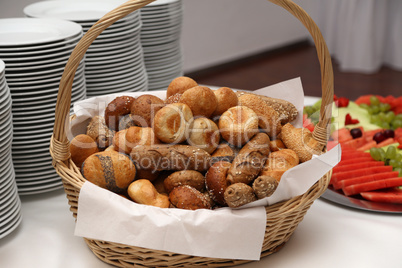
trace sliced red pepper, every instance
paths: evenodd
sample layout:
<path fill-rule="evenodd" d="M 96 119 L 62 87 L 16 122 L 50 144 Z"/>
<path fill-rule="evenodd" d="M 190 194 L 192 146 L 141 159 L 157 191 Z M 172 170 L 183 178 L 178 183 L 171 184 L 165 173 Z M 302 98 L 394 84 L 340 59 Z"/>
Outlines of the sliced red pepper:
<path fill-rule="evenodd" d="M 359 122 L 359 120 L 357 119 L 353 119 L 349 113 L 347 115 L 346 113 L 345 120 L 345 125 L 356 124 L 360 123 Z"/>

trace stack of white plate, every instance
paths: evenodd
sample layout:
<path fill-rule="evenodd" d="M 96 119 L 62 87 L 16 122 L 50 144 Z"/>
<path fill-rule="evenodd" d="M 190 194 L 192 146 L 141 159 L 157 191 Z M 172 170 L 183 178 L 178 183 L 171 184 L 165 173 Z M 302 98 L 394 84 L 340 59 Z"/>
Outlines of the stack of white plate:
<path fill-rule="evenodd" d="M 106 94 L 122 92 L 131 92 L 147 90 L 148 85 L 148 81 L 140 39 L 141 20 L 139 11 L 136 11 L 114 23 L 101 33 L 88 49 L 86 55 L 85 66 L 85 71 L 87 90 L 87 96 L 92 97 Z M 44 1 L 35 3 L 27 6 L 24 10 L 25 15 L 29 17 L 56 18 L 73 21 L 80 24 L 85 32 L 102 17 L 107 13 L 127 1 L 125 0 L 61 0 L 59 1 Z"/>
<path fill-rule="evenodd" d="M 6 63 L 5 76 L 11 92 L 12 102 L 13 126 L 12 157 L 19 194 L 30 194 L 54 190 L 62 187 L 62 182 L 52 165 L 51 158 L 49 151 L 50 138 L 52 134 L 59 83 L 61 77 L 68 59 L 73 49 L 82 36 L 82 27 L 78 24 L 68 21 L 52 19 L 18 18 L 0 20 L 0 58 Z M 76 73 L 72 89 L 72 103 L 86 98 L 86 91 L 83 60 Z"/>
<path fill-rule="evenodd" d="M 158 0 L 140 9 L 141 13 L 142 26 L 141 33 L 141 42 L 143 47 L 145 63 L 148 75 L 148 86 L 149 90 L 165 90 L 173 79 L 183 74 L 182 51 L 180 42 L 183 12 L 182 0 Z"/>
<path fill-rule="evenodd" d="M 0 164 L 0 239 L 4 237 L 14 230 L 18 226 L 21 221 L 21 204 L 17 189 L 12 159 L 11 150 L 13 131 L 12 124 L 11 101 L 11 95 L 5 79 L 5 67 L 4 62 L 0 60 Z"/>

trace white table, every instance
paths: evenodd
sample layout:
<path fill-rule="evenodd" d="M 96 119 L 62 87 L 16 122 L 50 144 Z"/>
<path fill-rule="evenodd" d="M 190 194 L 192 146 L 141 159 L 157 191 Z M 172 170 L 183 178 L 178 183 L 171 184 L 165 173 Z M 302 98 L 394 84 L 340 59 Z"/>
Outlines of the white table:
<path fill-rule="evenodd" d="M 373 213 L 340 207 L 319 198 L 312 206 L 290 239 L 280 251 L 263 259 L 259 262 L 250 263 L 240 266 L 245 268 L 260 267 L 296 267 L 323 268 L 354 267 L 376 268 L 380 267 L 395 268 L 402 267 L 402 214 L 397 215 Z M 89 249 L 82 238 L 73 236 L 75 221 L 69 208 L 63 189 L 54 192 L 31 196 L 22 196 L 22 207 L 23 221 L 17 229 L 0 241 L 0 267 L 15 268 L 31 267 L 50 268 L 65 268 L 112 267 L 98 259 Z"/>
<path fill-rule="evenodd" d="M 307 268 L 346 268 L 353 267 L 376 268 L 380 267 L 395 268 L 402 268 L 402 214 L 389 214 L 368 212 L 339 206 L 319 198 L 314 203 L 285 246 L 280 251 L 261 260 L 239 266 L 246 268 L 266 267 Z M 19 227 L 6 237 L 0 240 L 0 267 L 11 268 L 84 268 L 95 267 L 99 268 L 111 266 L 99 260 L 90 250 L 81 237 L 74 237 L 75 220 L 70 212 L 66 197 L 63 190 L 32 196 L 21 196 L 23 220 Z M 306 98 L 306 105 L 314 102 L 315 98 Z"/>

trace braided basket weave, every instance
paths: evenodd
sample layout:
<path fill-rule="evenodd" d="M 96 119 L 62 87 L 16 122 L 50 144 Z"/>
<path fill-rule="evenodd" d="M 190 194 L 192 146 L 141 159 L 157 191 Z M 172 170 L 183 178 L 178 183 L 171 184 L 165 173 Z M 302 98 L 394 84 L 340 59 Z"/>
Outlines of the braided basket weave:
<path fill-rule="evenodd" d="M 80 190 L 85 180 L 76 166 L 71 159 L 69 149 L 69 141 L 66 134 L 67 122 L 69 118 L 72 86 L 75 73 L 88 48 L 100 33 L 116 21 L 124 17 L 130 13 L 154 1 L 155 0 L 130 0 L 104 16 L 83 36 L 72 53 L 66 66 L 61 79 L 56 107 L 54 130 L 50 145 L 50 150 L 53 160 L 53 165 L 62 179 L 64 187 L 73 216 L 77 218 L 78 201 Z M 109 242 L 89 239 L 85 239 L 86 243 L 96 256 L 103 261 L 119 267 L 195 267 L 199 266 L 220 267 L 237 265 L 250 261 L 199 257 L 148 249 Z M 331 171 L 325 175 L 303 195 L 266 207 L 267 220 L 264 241 L 262 247 L 261 257 L 269 255 L 279 250 L 289 239 L 297 226 L 301 221 L 312 204 L 327 188 Z M 268 0 L 282 7 L 296 17 L 309 31 L 314 41 L 321 68 L 322 102 L 319 122 L 315 129 L 313 134 L 316 139 L 324 145 L 327 141 L 327 129 L 331 116 L 331 105 L 333 98 L 333 75 L 331 58 L 324 40 L 316 24 L 304 10 L 290 0 Z"/>

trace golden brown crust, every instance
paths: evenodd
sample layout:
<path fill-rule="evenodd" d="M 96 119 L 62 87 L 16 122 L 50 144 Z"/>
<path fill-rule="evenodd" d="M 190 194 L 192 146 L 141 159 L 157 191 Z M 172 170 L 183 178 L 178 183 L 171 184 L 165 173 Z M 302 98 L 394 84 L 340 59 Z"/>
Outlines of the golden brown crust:
<path fill-rule="evenodd" d="M 257 198 L 260 199 L 271 196 L 274 193 L 278 186 L 278 182 L 275 178 L 268 176 L 258 176 L 254 181 L 252 187 Z"/>
<path fill-rule="evenodd" d="M 134 103 L 135 99 L 134 97 L 126 96 L 120 96 L 118 97 L 117 97 L 109 103 L 105 109 L 104 116 L 106 125 L 111 129 L 117 131 L 119 130 L 119 122 L 121 118 L 130 113 L 132 104 Z"/>
<path fill-rule="evenodd" d="M 126 155 L 112 151 L 105 152 L 100 152 L 93 154 L 86 159 L 82 165 L 81 172 L 85 179 L 101 187 L 117 193 L 121 193 L 125 191 L 129 185 L 134 180 L 136 173 L 136 169 L 133 163 Z"/>
<path fill-rule="evenodd" d="M 250 140 L 253 136 L 259 132 L 258 127 L 258 117 L 256 113 L 251 109 L 245 106 L 236 106 L 229 109 L 223 113 L 219 120 L 219 130 L 220 128 L 222 138 L 224 139 L 232 145 L 240 147 Z"/>
<path fill-rule="evenodd" d="M 280 133 L 281 129 L 281 124 L 279 118 L 279 114 L 272 108 L 265 103 L 259 96 L 252 94 L 244 94 L 239 97 L 239 104 L 247 107 L 253 110 L 257 115 L 259 119 L 258 124 L 261 129 L 269 135 L 273 139 Z"/>
<path fill-rule="evenodd" d="M 201 192 L 205 189 L 205 178 L 200 172 L 193 170 L 184 170 L 180 171 L 177 171 L 168 176 L 164 181 L 164 185 L 167 192 L 169 193 L 176 187 L 184 185 L 188 185 L 196 189 Z"/>
<path fill-rule="evenodd" d="M 269 145 L 270 147 L 270 151 L 272 152 L 281 150 L 286 148 L 282 141 L 279 139 L 274 140 L 270 141 Z"/>
<path fill-rule="evenodd" d="M 80 134 L 73 138 L 73 139 L 70 144 L 70 148 L 71 158 L 74 163 L 80 168 L 87 157 L 99 151 L 97 144 L 91 137 L 85 134 Z"/>
<path fill-rule="evenodd" d="M 223 161 L 232 162 L 237 154 L 239 150 L 237 147 L 232 146 L 228 143 L 226 142 L 222 142 L 224 143 L 219 144 L 216 150 L 211 155 L 214 160 L 219 161 Z"/>
<path fill-rule="evenodd" d="M 187 141 L 190 145 L 195 146 L 204 150 L 211 154 L 216 149 L 219 144 L 220 140 L 220 135 L 219 130 L 217 126 L 213 121 L 205 117 L 195 118 L 190 127 L 189 134 Z"/>
<path fill-rule="evenodd" d="M 239 207 L 256 200 L 256 197 L 253 190 L 249 185 L 242 183 L 236 183 L 231 185 L 226 189 L 224 194 L 225 200 L 228 206 L 234 208 Z"/>
<path fill-rule="evenodd" d="M 281 123 L 283 125 L 287 123 L 291 122 L 297 118 L 298 112 L 296 107 L 291 103 L 287 101 L 282 99 L 274 98 L 256 94 L 253 95 L 256 95 L 261 98 L 264 102 L 278 112 Z M 245 94 L 254 94 L 253 93 L 242 91 L 237 91 L 236 93 L 238 97 L 239 97 Z"/>
<path fill-rule="evenodd" d="M 167 95 L 166 97 L 168 98 L 173 95 L 178 93 L 182 94 L 183 93 L 187 90 L 193 87 L 198 86 L 197 82 L 190 78 L 189 77 L 181 76 L 182 77 L 178 77 L 172 80 L 167 89 Z"/>
<path fill-rule="evenodd" d="M 94 116 L 88 124 L 86 134 L 92 138 L 93 139 L 94 139 L 100 149 L 104 149 L 111 145 L 113 140 L 113 137 L 115 133 L 115 131 L 109 129 L 106 124 L 103 116 Z"/>
<path fill-rule="evenodd" d="M 289 123 L 284 125 L 282 129 L 281 138 L 286 147 L 295 151 L 299 158 L 300 162 L 305 162 L 311 159 L 313 154 L 322 154 L 323 146 L 314 139 L 311 132 L 305 128 L 296 128 Z"/>
<path fill-rule="evenodd" d="M 274 178 L 279 182 L 284 172 L 293 167 L 299 164 L 299 158 L 295 151 L 288 149 L 281 149 L 283 150 L 273 152 L 270 154 L 263 168 L 260 173 L 260 176 L 270 176 Z"/>
<path fill-rule="evenodd" d="M 224 161 L 220 161 L 213 164 L 209 169 L 205 176 L 207 189 L 213 201 L 225 207 L 226 203 L 224 197 L 225 190 L 229 185 L 227 178 L 227 174 L 229 169 L 231 165 L 229 162 Z"/>
<path fill-rule="evenodd" d="M 130 184 L 127 191 L 130 198 L 135 202 L 141 204 L 154 206 L 164 208 L 170 208 L 170 203 L 169 198 L 165 195 L 159 194 L 156 190 L 152 183 L 148 180 L 144 179 L 140 179 L 135 181 Z"/>
<path fill-rule="evenodd" d="M 211 166 L 211 156 L 205 151 L 196 147 L 187 145 L 174 145 L 160 144 L 162 145 L 146 146 L 135 146 L 130 154 L 132 159 L 138 168 L 160 170 L 190 170 L 205 171 Z"/>
<path fill-rule="evenodd" d="M 163 100 L 153 95 L 146 94 L 140 96 L 136 99 L 131 107 L 131 112 L 133 121 L 137 126 L 146 127 L 151 127 L 152 125 L 153 118 L 160 109 L 166 105 Z"/>
<path fill-rule="evenodd" d="M 238 98 L 235 92 L 231 89 L 227 87 L 222 87 L 214 91 L 217 101 L 217 106 L 215 110 L 212 115 L 212 117 L 218 116 L 222 114 L 227 110 L 232 107 L 234 107 L 238 105 Z"/>
<path fill-rule="evenodd" d="M 185 141 L 188 135 L 190 125 L 193 119 L 193 115 L 191 110 L 186 104 L 180 103 L 173 103 L 175 104 L 170 104 L 164 107 L 157 112 L 154 119 L 153 129 L 155 134 L 158 139 L 165 143 L 174 144 L 181 143 Z"/>
<path fill-rule="evenodd" d="M 194 188 L 185 184 L 184 186 L 180 186 L 176 187 L 170 192 L 169 197 L 170 200 L 173 205 L 178 208 L 185 209 L 193 210 L 200 209 L 211 209 L 209 201 L 206 196 Z"/>
<path fill-rule="evenodd" d="M 140 127 L 134 126 L 127 129 L 121 130 L 114 135 L 113 141 L 114 149 L 117 151 L 122 152 L 126 154 L 130 154 L 132 148 L 138 145 L 150 145 L 159 144 L 160 142 L 156 137 L 154 133 L 152 128 L 148 127 Z"/>
<path fill-rule="evenodd" d="M 241 182 L 247 184 L 251 183 L 258 175 L 263 167 L 268 156 L 270 152 L 268 142 L 269 144 L 269 138 L 267 134 L 263 133 L 258 133 L 241 149 L 239 153 L 233 161 L 229 170 L 227 180 L 232 184 Z"/>
<path fill-rule="evenodd" d="M 215 110 L 217 106 L 217 101 L 216 97 L 214 93 L 210 88 L 202 86 L 196 86 L 185 91 L 182 95 L 179 102 L 187 104 L 190 108 L 194 116 L 194 117 L 199 116 L 203 116 L 209 118 Z"/>
<path fill-rule="evenodd" d="M 172 95 L 165 100 L 165 104 L 179 103 L 180 99 L 182 95 L 181 93 L 177 93 L 173 95 Z"/>

